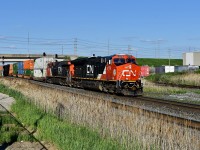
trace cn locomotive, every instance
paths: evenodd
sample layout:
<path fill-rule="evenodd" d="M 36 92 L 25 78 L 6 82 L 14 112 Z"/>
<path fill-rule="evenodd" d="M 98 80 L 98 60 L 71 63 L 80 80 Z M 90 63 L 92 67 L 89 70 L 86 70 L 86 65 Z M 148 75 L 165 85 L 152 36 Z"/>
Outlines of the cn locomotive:
<path fill-rule="evenodd" d="M 111 93 L 126 95 L 141 95 L 143 91 L 143 85 L 141 82 L 141 67 L 137 65 L 135 56 L 124 54 L 114 54 L 116 55 L 102 57 L 98 56 L 99 57 L 81 58 L 70 61 L 59 61 L 55 58 L 51 58 L 45 57 L 36 59 L 34 63 L 34 67 L 30 75 L 30 79 L 39 80 L 46 82 L 68 86 L 73 87 L 88 89 L 101 91 Z M 12 74 L 6 73 L 7 76 Z M 15 70 L 11 72 L 16 72 Z M 20 72 L 20 70 L 17 71 Z"/>

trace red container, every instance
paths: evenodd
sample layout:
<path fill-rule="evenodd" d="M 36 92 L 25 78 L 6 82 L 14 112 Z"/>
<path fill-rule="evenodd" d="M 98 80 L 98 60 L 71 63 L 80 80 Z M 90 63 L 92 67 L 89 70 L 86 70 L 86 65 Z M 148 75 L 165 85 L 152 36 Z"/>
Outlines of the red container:
<path fill-rule="evenodd" d="M 0 66 L 0 71 L 3 71 L 3 66 Z"/>
<path fill-rule="evenodd" d="M 149 76 L 149 70 L 150 70 L 149 66 L 141 66 L 141 75 L 142 77 L 146 77 Z"/>

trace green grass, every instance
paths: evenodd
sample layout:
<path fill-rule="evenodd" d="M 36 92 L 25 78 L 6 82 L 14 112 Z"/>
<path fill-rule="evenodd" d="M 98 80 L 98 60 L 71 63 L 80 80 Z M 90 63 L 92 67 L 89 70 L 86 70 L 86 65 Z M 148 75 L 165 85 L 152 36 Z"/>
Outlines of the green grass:
<path fill-rule="evenodd" d="M 113 139 L 112 139 L 108 137 L 103 137 L 97 132 L 90 129 L 89 128 L 74 124 L 72 124 L 69 122 L 60 121 L 57 117 L 51 114 L 47 114 L 43 111 L 27 101 L 30 101 L 24 96 L 20 93 L 13 90 L 1 84 L 0 85 L 0 92 L 7 94 L 15 98 L 16 99 L 16 103 L 12 106 L 12 111 L 14 111 L 22 122 L 27 126 L 29 126 L 35 130 L 37 129 L 38 137 L 40 140 L 44 140 L 49 141 L 53 143 L 60 149 L 66 150 L 70 149 L 72 150 L 77 149 L 75 150 L 79 149 L 104 150 L 102 149 L 110 150 L 119 149 L 121 150 L 126 149 L 125 146 L 120 144 Z M 141 147 L 136 143 L 135 148 L 136 147 Z"/>
<path fill-rule="evenodd" d="M 10 116 L 11 115 L 5 112 L 0 112 L 0 143 L 3 144 L 8 143 L 12 143 L 18 141 L 34 141 L 32 136 L 29 135 L 28 132 L 27 133 L 23 127 L 21 127 L 21 126 L 14 118 Z"/>
<path fill-rule="evenodd" d="M 152 66 L 156 67 L 164 65 L 169 65 L 169 59 L 163 59 L 147 58 L 136 58 L 137 62 L 140 66 L 145 65 Z M 183 64 L 183 60 L 181 59 L 171 59 L 170 61 L 170 65 L 175 66 L 175 65 L 182 66 Z"/>

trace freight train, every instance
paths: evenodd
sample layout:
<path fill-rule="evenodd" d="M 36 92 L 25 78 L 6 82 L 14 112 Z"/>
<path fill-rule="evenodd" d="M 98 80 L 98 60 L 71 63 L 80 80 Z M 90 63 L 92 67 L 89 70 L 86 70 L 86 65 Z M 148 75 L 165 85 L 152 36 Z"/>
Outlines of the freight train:
<path fill-rule="evenodd" d="M 35 61 L 31 60 L 3 66 L 3 76 L 14 76 L 23 78 L 27 78 L 35 80 L 39 80 L 45 82 L 64 85 L 67 86 L 88 89 L 101 91 L 111 93 L 126 95 L 141 95 L 143 92 L 143 85 L 141 82 L 141 67 L 137 65 L 135 56 L 124 54 L 114 54 L 116 55 L 102 57 L 98 56 L 99 57 L 93 57 L 81 58 L 70 61 L 59 61 L 55 58 L 50 58 L 45 56 L 41 58 L 36 59 Z"/>

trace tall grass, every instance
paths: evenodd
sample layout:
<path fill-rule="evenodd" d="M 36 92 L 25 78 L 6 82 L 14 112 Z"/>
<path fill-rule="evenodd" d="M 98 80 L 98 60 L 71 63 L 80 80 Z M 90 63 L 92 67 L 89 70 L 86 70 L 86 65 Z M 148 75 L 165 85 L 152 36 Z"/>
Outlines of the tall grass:
<path fill-rule="evenodd" d="M 4 111 L 0 111 L 0 144 L 10 144 L 17 141 L 34 141 L 34 138 L 30 135 L 29 134 L 15 119 L 6 112 Z M 1 110 L 1 105 L 0 108 Z"/>
<path fill-rule="evenodd" d="M 145 78 L 150 81 L 162 83 L 170 83 L 180 85 L 187 85 L 200 86 L 200 74 L 198 73 L 188 73 L 185 72 L 181 73 L 173 73 L 159 74 L 155 74 L 148 76 L 150 77 Z"/>
<path fill-rule="evenodd" d="M 123 109 L 119 109 L 113 108 L 109 102 L 103 100 L 104 98 L 100 96 L 96 95 L 96 97 L 77 93 L 67 92 L 62 91 L 58 90 L 54 90 L 36 85 L 34 85 L 22 80 L 17 80 L 1 80 L 1 82 L 8 86 L 12 87 L 14 89 L 22 92 L 26 96 L 31 97 L 31 102 L 40 107 L 43 108 L 44 112 L 51 112 L 56 115 L 61 119 L 59 120 L 65 120 L 71 124 L 77 125 L 81 125 L 81 134 L 82 132 L 82 127 L 89 127 L 100 134 L 100 136 L 105 138 L 110 137 L 121 143 L 125 149 L 195 149 L 199 149 L 200 145 L 200 133 L 194 129 L 190 129 L 186 127 L 182 127 L 165 121 L 161 119 L 155 118 L 148 115 L 143 111 L 135 110 L 133 114 L 133 112 L 129 112 Z M 43 123 L 48 122 L 55 121 L 51 119 L 43 121 L 39 121 L 39 126 Z M 54 130 L 49 131 L 49 134 L 54 134 L 59 132 L 54 127 Z M 76 137 L 68 136 L 76 141 Z M 91 145 L 96 144 L 91 141 Z M 91 136 L 90 133 L 88 138 Z"/>

